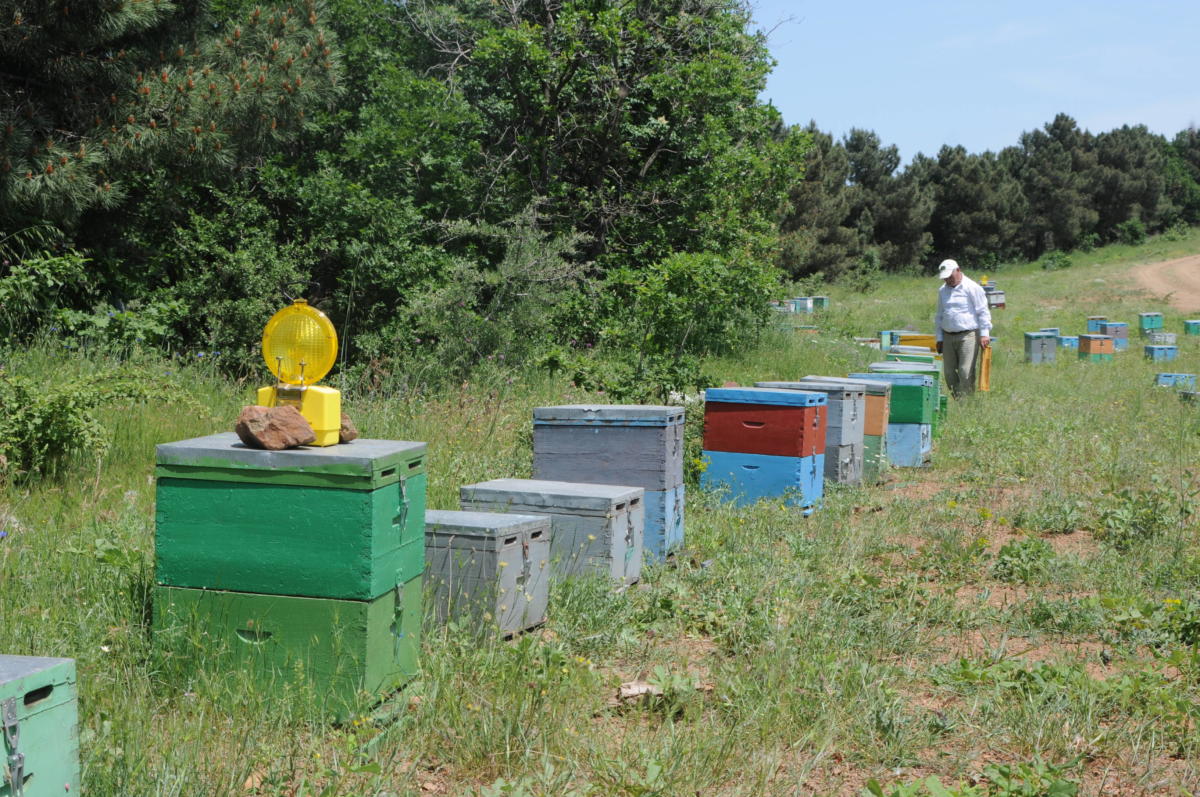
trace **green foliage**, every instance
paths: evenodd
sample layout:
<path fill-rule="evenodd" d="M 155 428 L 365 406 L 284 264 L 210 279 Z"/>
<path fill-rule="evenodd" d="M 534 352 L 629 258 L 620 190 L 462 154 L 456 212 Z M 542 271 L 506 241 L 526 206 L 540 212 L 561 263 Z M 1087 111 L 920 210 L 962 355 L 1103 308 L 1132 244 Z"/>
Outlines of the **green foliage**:
<path fill-rule="evenodd" d="M 90 294 L 88 259 L 77 252 L 69 251 L 58 255 L 45 252 L 32 253 L 27 257 L 4 262 L 4 272 L 0 279 L 0 335 L 8 339 L 23 339 L 46 323 L 51 314 L 73 298 L 86 297 Z"/>
<path fill-rule="evenodd" d="M 1079 784 L 1063 776 L 1078 766 L 1078 760 L 1057 765 L 1051 764 L 1038 757 L 1030 763 L 1006 764 L 988 764 L 983 771 L 984 783 L 977 785 L 945 786 L 939 778 L 933 776 L 907 784 L 893 785 L 886 790 L 873 778 L 861 792 L 862 797 L 1073 797 L 1079 793 Z"/>
<path fill-rule="evenodd" d="M 1049 573 L 1054 559 L 1054 551 L 1045 540 L 1035 537 L 1028 537 L 1023 539 L 1007 543 L 998 551 L 991 568 L 992 575 L 999 580 L 1008 582 L 1024 584 L 1039 583 L 1045 580 Z"/>
<path fill-rule="evenodd" d="M 1059 270 L 1068 268 L 1072 265 L 1070 257 L 1067 253 L 1057 250 L 1046 253 L 1039 262 L 1042 269 L 1048 271 Z"/>
<path fill-rule="evenodd" d="M 336 61 L 312 0 L 291 8 L 260 8 L 225 26 L 206 19 L 206 4 L 136 3 L 114 4 L 93 0 L 74 3 L 66 14 L 55 4 L 31 4 L 8 0 L 0 5 L 0 16 L 31 34 L 4 37 L 6 79 L 0 89 L 0 222 L 38 218 L 73 227 L 88 208 L 114 208 L 131 189 L 135 173 L 222 173 L 291 139 L 306 126 L 306 113 L 335 95 Z"/>
<path fill-rule="evenodd" d="M 1136 218 L 1130 218 L 1118 224 L 1114 227 L 1114 234 L 1117 241 L 1124 244 L 1136 246 L 1145 243 L 1148 236 L 1145 226 L 1141 220 Z"/>
<path fill-rule="evenodd" d="M 96 411 L 105 406 L 139 404 L 154 400 L 186 401 L 177 388 L 167 379 L 135 366 L 129 366 L 99 373 L 88 378 L 55 383 L 36 383 L 28 378 L 0 371 L 0 480 L 44 474 L 52 475 L 77 457 L 99 458 L 109 449 L 109 439 Z"/>
<path fill-rule="evenodd" d="M 1125 551 L 1174 530 L 1182 529 L 1193 514 L 1192 499 L 1196 496 L 1171 487 L 1155 474 L 1146 488 L 1126 487 L 1107 493 L 1098 514 L 1096 537 L 1117 550 Z"/>
<path fill-rule="evenodd" d="M 672 392 L 689 392 L 707 386 L 710 380 L 702 373 L 697 356 L 734 350 L 745 343 L 762 327 L 768 311 L 767 300 L 775 285 L 770 265 L 752 260 L 732 261 L 714 253 L 678 253 L 640 271 L 629 268 L 614 269 L 607 277 L 598 300 L 602 323 L 596 337 L 607 360 L 580 360 L 575 369 L 575 382 L 592 390 L 602 390 L 622 400 L 655 397 L 664 402 Z"/>
<path fill-rule="evenodd" d="M 1024 506 L 1014 513 L 1013 526 L 1033 533 L 1069 534 L 1088 526 L 1090 504 L 1075 498 L 1059 493 L 1054 493 L 1032 504 Z"/>

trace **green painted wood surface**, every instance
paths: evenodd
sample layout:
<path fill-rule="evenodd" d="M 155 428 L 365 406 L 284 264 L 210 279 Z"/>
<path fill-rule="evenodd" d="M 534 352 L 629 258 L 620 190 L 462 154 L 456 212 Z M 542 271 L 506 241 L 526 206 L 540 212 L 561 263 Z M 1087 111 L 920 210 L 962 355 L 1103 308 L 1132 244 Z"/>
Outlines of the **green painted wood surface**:
<path fill-rule="evenodd" d="M 156 581 L 162 585 L 310 597 L 369 600 L 385 593 L 407 576 L 413 576 L 412 562 L 424 560 L 407 543 L 423 544 L 426 477 L 423 473 L 370 491 L 364 490 L 165 477 L 158 479 L 156 497 Z"/>
<path fill-rule="evenodd" d="M 1077 357 L 1081 360 L 1092 361 L 1110 361 L 1114 360 L 1114 353 L 1089 353 L 1080 351 Z"/>
<path fill-rule="evenodd" d="M 168 477 L 310 486 L 339 487 L 350 489 L 372 490 L 425 472 L 426 444 L 422 442 L 364 439 L 329 447 L 266 451 L 250 449 L 243 445 L 234 433 L 221 433 L 204 437 L 162 444 L 156 447 L 157 475 Z"/>
<path fill-rule="evenodd" d="M 889 423 L 920 423 L 929 424 L 933 422 L 934 407 L 937 400 L 935 390 L 915 385 L 893 385 L 889 414 Z"/>
<path fill-rule="evenodd" d="M 249 673 L 264 690 L 278 690 L 286 684 L 308 683 L 329 713 L 342 717 L 362 703 L 364 695 L 379 696 L 409 681 L 417 671 L 423 603 L 422 580 L 419 576 L 371 601 L 352 601 L 165 587 L 155 588 L 153 626 L 157 645 L 170 646 L 203 633 L 211 646 L 204 654 L 207 666 L 231 666 Z"/>
<path fill-rule="evenodd" d="M 24 754 L 23 792 L 25 797 L 45 797 L 78 794 L 80 787 L 77 686 L 75 660 L 19 656 L 0 656 L 0 707 L 7 700 L 14 700 L 18 725 L 18 751 Z M 11 797 L 14 793 L 7 758 L 13 752 L 0 732 L 0 797 Z"/>

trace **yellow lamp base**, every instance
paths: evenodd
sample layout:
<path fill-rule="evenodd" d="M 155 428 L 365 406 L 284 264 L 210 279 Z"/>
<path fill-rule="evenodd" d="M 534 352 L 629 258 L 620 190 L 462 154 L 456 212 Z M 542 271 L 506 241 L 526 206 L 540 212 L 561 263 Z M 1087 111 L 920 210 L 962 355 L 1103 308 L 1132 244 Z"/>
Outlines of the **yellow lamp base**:
<path fill-rule="evenodd" d="M 321 447 L 338 444 L 341 421 L 340 391 L 326 386 L 314 385 L 302 389 L 285 387 L 281 389 L 275 386 L 262 387 L 257 390 L 256 403 L 261 406 L 271 407 L 283 405 L 291 405 L 297 408 L 301 414 L 311 425 L 316 435 L 316 439 L 313 445 Z"/>

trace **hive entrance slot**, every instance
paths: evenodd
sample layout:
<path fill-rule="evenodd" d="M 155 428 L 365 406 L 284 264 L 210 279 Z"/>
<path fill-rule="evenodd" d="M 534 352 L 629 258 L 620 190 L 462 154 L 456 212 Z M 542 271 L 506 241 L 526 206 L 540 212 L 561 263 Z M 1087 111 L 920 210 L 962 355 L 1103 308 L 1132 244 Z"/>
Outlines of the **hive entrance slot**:
<path fill-rule="evenodd" d="M 396 472 L 396 468 L 392 467 L 382 471 L 380 474 L 380 476 L 385 478 L 394 475 Z"/>
<path fill-rule="evenodd" d="M 504 539 L 503 545 L 510 545 L 516 542 L 518 538 L 515 536 L 509 537 Z"/>
<path fill-rule="evenodd" d="M 26 693 L 23 700 L 25 706 L 30 706 L 49 697 L 54 689 L 53 685 L 48 684 Z"/>

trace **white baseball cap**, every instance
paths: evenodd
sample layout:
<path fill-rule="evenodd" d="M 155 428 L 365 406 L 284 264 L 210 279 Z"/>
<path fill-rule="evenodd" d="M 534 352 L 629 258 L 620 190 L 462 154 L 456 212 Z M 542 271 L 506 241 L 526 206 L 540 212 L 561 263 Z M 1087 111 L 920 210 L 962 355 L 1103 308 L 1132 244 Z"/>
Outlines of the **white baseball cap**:
<path fill-rule="evenodd" d="M 940 264 L 938 272 L 938 279 L 943 280 L 949 277 L 953 272 L 959 268 L 958 263 L 952 259 L 946 259 Z"/>

